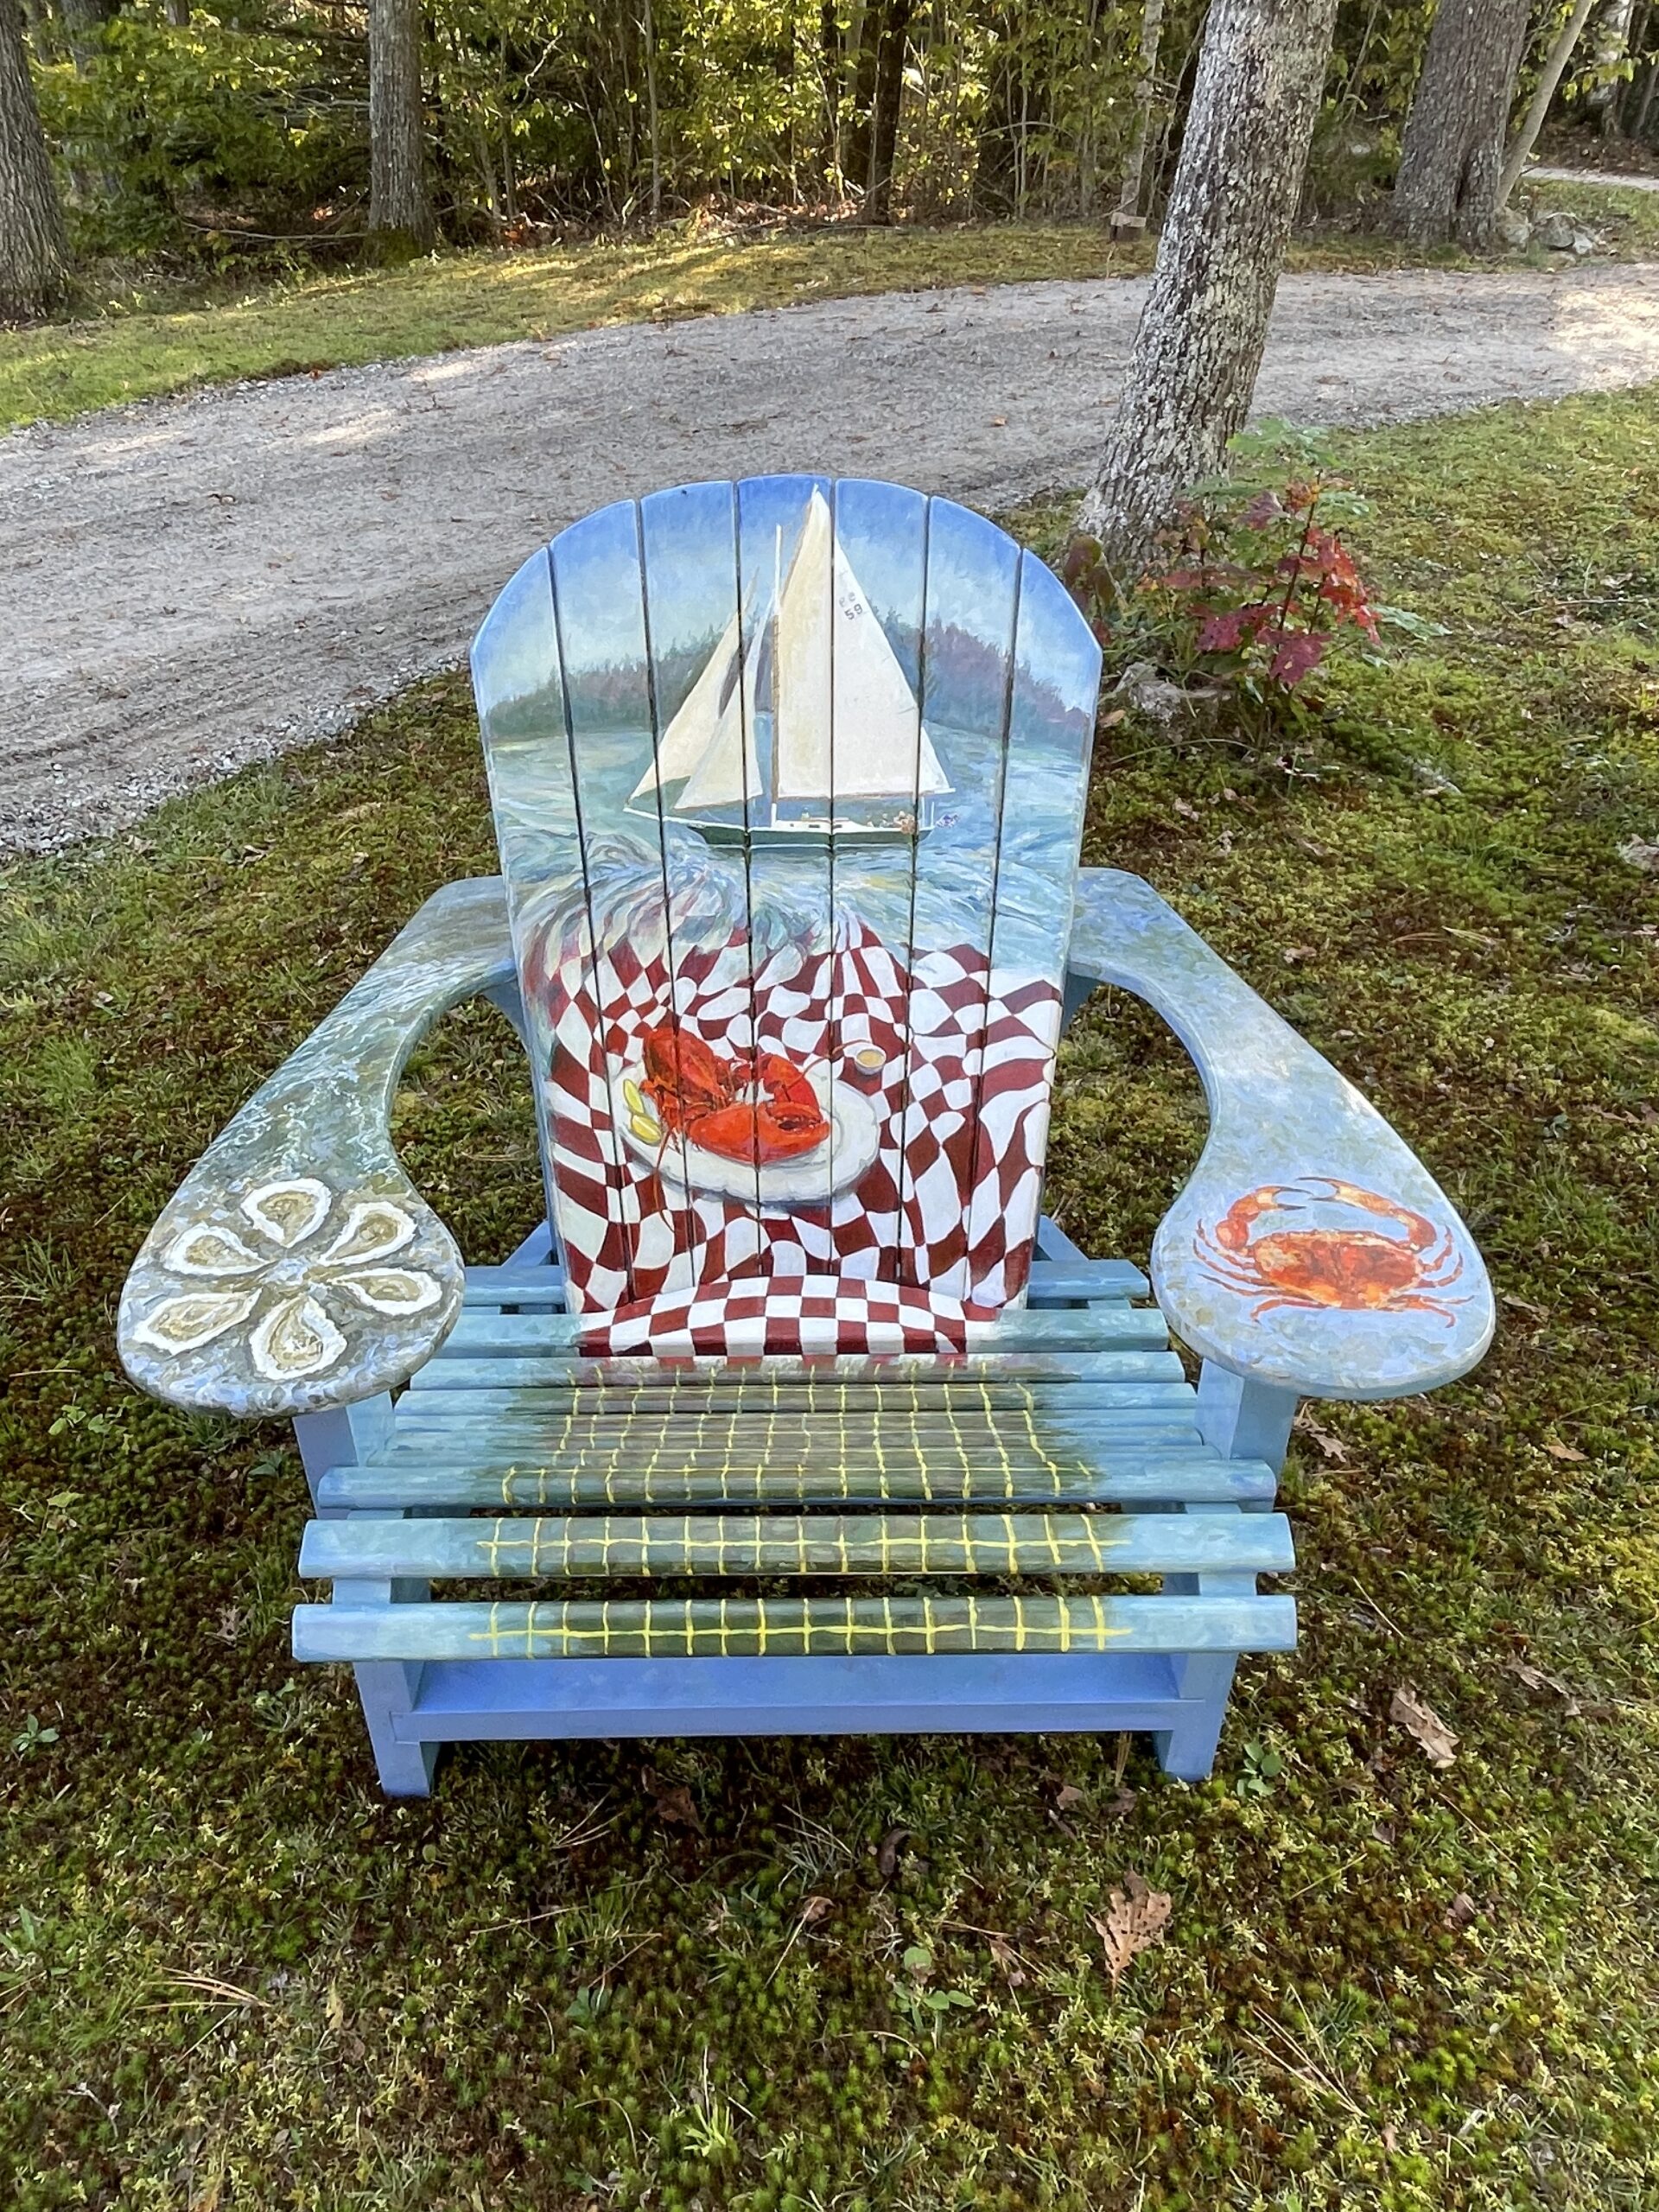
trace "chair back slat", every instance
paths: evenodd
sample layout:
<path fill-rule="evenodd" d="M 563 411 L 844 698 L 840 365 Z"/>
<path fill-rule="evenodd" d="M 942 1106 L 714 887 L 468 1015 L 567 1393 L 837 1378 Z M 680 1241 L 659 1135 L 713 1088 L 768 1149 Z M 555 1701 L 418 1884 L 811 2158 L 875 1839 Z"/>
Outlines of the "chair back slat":
<path fill-rule="evenodd" d="M 1034 1230 L 1099 658 L 1089 631 L 1052 575 L 982 517 L 887 484 L 791 476 L 688 486 L 604 510 L 563 533 L 509 582 L 475 642 L 474 671 L 530 1031 L 550 1200 L 578 1309 L 588 1312 L 757 1276 L 871 1277 L 996 1307 L 1021 1295 Z"/>

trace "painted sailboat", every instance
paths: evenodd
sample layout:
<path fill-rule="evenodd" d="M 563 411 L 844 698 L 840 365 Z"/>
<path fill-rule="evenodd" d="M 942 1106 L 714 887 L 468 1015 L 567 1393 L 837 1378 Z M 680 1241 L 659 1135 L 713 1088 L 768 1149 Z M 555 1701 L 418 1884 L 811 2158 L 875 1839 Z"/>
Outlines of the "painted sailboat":
<path fill-rule="evenodd" d="M 777 538 L 769 603 L 758 621 L 734 615 L 658 744 L 654 760 L 629 798 L 629 811 L 657 817 L 659 789 L 662 820 L 685 823 L 709 842 L 782 849 L 913 842 L 932 828 L 934 801 L 951 789 L 923 721 L 918 699 L 855 571 L 835 537 L 828 503 L 815 489 L 785 575 Z"/>

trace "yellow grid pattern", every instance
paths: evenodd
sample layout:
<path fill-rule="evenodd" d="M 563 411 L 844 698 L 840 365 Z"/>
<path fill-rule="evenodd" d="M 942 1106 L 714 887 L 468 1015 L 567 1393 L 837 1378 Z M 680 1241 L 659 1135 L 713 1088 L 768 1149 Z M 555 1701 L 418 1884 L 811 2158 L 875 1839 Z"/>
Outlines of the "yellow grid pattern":
<path fill-rule="evenodd" d="M 1057 1451 L 1043 1439 L 1040 1410 L 1031 1404 L 1004 1409 L 981 1400 L 961 1408 L 950 1404 L 918 1414 L 890 1410 L 828 1422 L 793 1408 L 778 1413 L 732 1412 L 723 1408 L 673 1414 L 639 1414 L 612 1427 L 575 1409 L 537 1423 L 533 1462 L 510 1461 L 499 1475 L 501 1504 L 671 1505 L 715 1500 L 738 1503 L 806 1496 L 830 1500 L 912 1498 L 947 1503 L 980 1497 L 1009 1501 L 1090 1496 L 1096 1482 L 1092 1461 L 1072 1451 Z"/>
<path fill-rule="evenodd" d="M 492 1657 L 793 1656 L 947 1652 L 1100 1651 L 1131 1630 L 1115 1622 L 1112 1600 L 1101 1597 L 918 1598 L 883 1596 L 875 1598 L 792 1599 L 712 1599 L 490 1605 L 486 1625 L 468 1637 Z"/>
<path fill-rule="evenodd" d="M 708 1574 L 721 1577 L 788 1573 L 834 1575 L 1103 1574 L 1113 1571 L 1109 1554 L 1129 1542 L 1117 1516 L 1078 1513 L 1005 1514 L 840 1516 L 741 1516 L 500 1519 L 476 1523 L 475 1554 L 448 1570 L 460 1576 L 563 1579 L 575 1576 Z"/>

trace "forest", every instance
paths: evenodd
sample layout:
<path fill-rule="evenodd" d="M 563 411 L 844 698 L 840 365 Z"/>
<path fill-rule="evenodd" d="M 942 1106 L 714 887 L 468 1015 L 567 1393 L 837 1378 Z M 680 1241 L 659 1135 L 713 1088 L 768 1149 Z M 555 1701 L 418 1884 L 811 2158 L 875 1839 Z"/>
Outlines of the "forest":
<path fill-rule="evenodd" d="M 0 0 L 22 36 L 73 266 L 195 270 L 406 254 L 440 244 L 508 246 L 651 230 L 670 221 L 761 227 L 827 221 L 945 223 L 1011 218 L 1128 223 L 1156 218 L 1175 161 L 1206 7 L 1198 0 Z M 1432 0 L 1344 0 L 1304 190 L 1303 218 L 1360 222 L 1391 179 L 1433 10 Z M 1523 103 L 1567 20 L 1588 17 L 1555 96 L 1555 111 L 1625 152 L 1659 133 L 1659 8 L 1638 0 L 1534 4 L 1516 99 Z"/>

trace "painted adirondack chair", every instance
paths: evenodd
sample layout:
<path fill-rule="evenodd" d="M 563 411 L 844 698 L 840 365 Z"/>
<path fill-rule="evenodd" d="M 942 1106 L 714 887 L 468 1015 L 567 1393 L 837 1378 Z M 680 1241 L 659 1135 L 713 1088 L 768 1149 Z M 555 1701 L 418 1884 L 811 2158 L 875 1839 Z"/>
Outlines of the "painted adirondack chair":
<path fill-rule="evenodd" d="M 143 1244 L 121 1301 L 119 1343 L 133 1378 L 179 1407 L 293 1417 L 315 1503 L 299 1570 L 333 1586 L 293 1617 L 299 1659 L 353 1663 L 385 1789 L 424 1793 L 444 1740 L 769 1732 L 1148 1730 L 1170 1774 L 1209 1772 L 1238 1655 L 1292 1649 L 1294 1602 L 1256 1586 L 1294 1563 L 1275 1483 L 1300 1395 L 1377 1399 L 1426 1390 L 1471 1368 L 1490 1339 L 1492 1305 L 1479 1255 L 1446 1197 L 1378 1115 L 1135 877 L 1077 866 L 1100 655 L 1052 574 L 972 512 L 882 483 L 786 477 L 697 485 L 604 509 L 538 550 L 500 594 L 472 657 L 504 873 L 442 890 L 201 1159 Z M 1159 1230 L 1150 1268 L 1084 1256 L 1039 1211 L 1055 1047 L 1064 1019 L 1102 982 L 1138 992 L 1169 1020 L 1203 1074 L 1212 1122 L 1199 1166 Z M 387 1120 L 399 1069 L 432 1021 L 471 994 L 491 996 L 518 1027 L 533 1066 L 549 1221 L 505 1265 L 468 1268 L 394 1154 Z M 1194 1389 L 1169 1344 L 1170 1327 L 1203 1364 Z"/>

